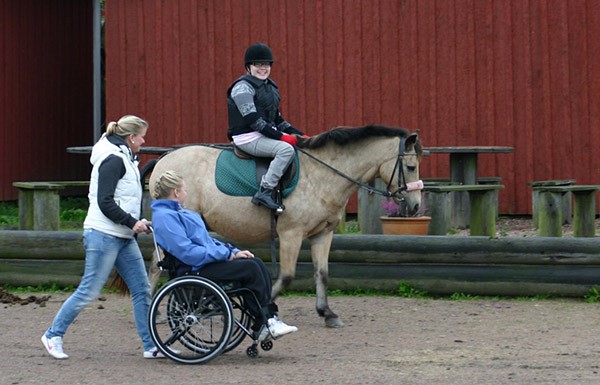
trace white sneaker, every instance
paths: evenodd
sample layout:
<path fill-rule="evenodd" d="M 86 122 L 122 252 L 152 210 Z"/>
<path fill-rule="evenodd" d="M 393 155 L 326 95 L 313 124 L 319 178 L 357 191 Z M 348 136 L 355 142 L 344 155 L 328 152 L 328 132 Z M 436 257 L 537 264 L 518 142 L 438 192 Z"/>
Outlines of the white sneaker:
<path fill-rule="evenodd" d="M 158 350 L 159 349 L 155 347 L 151 349 L 143 352 L 143 357 L 149 359 L 157 359 L 166 358 L 166 357 L 163 353 Z"/>
<path fill-rule="evenodd" d="M 144 350 L 143 357 L 146 358 L 151 359 L 162 358 L 166 358 L 166 357 L 159 349 L 155 347 L 149 350 L 145 351 Z M 180 350 L 174 349 L 170 349 L 170 351 L 174 354 L 180 354 L 181 352 Z"/>
<path fill-rule="evenodd" d="M 49 339 L 44 334 L 41 338 L 41 340 L 48 353 L 52 356 L 57 359 L 67 359 L 69 356 L 63 352 L 63 342 L 61 337 L 57 336 L 53 337 Z"/>
<path fill-rule="evenodd" d="M 290 333 L 297 332 L 298 328 L 294 326 L 287 325 L 276 316 L 271 318 L 267 321 L 268 329 L 271 335 L 274 339 Z"/>

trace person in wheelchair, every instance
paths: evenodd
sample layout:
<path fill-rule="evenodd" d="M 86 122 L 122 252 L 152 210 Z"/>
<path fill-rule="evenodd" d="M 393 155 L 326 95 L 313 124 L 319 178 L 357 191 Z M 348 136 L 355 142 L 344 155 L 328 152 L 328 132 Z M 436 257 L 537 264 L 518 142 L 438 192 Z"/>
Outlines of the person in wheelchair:
<path fill-rule="evenodd" d="M 252 298 L 246 301 L 254 320 L 252 328 L 258 341 L 272 339 L 297 331 L 297 327 L 288 325 L 278 318 L 276 304 L 271 301 L 271 277 L 264 263 L 247 250 L 242 250 L 211 237 L 202 218 L 198 213 L 184 208 L 187 195 L 184 179 L 174 171 L 166 171 L 157 178 L 152 195 L 155 200 L 151 204 L 154 235 L 159 246 L 165 251 L 177 258 L 181 263 L 177 270 L 177 276 L 193 273 L 219 283 L 237 282 L 254 294 L 259 303 Z"/>

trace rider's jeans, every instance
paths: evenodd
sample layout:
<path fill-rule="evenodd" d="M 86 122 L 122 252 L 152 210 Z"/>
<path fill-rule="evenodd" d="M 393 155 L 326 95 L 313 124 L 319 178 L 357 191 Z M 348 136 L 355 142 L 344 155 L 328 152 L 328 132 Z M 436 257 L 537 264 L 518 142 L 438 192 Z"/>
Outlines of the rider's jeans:
<path fill-rule="evenodd" d="M 294 153 L 294 147 L 288 143 L 262 136 L 249 143 L 237 145 L 241 150 L 255 156 L 273 158 L 266 174 L 262 177 L 261 186 L 265 188 L 272 189 L 276 187 L 283 174 L 293 159 Z"/>
<path fill-rule="evenodd" d="M 135 239 L 118 238 L 95 230 L 86 229 L 83 233 L 83 240 L 86 252 L 84 276 L 76 291 L 65 301 L 54 319 L 52 325 L 46 333 L 46 337 L 64 336 L 68 328 L 83 309 L 90 303 L 97 298 L 106 282 L 114 265 L 126 283 L 132 296 L 134 317 L 138 333 L 143 343 L 144 350 L 152 349 L 154 345 L 149 333 L 148 322 L 148 315 L 150 300 L 150 286 L 145 266 L 141 252 Z"/>

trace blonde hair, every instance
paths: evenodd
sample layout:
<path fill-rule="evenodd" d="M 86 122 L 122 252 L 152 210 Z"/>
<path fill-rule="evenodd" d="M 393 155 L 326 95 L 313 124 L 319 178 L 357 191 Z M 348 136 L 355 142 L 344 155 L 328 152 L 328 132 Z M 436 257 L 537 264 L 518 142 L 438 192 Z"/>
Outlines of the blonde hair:
<path fill-rule="evenodd" d="M 176 172 L 172 170 L 168 170 L 163 173 L 156 179 L 152 193 L 152 197 L 155 199 L 162 199 L 166 198 L 170 195 L 171 191 L 182 186 L 183 178 Z"/>
<path fill-rule="evenodd" d="M 148 123 L 144 120 L 136 116 L 132 115 L 125 115 L 118 120 L 118 122 L 111 121 L 107 126 L 105 134 L 106 136 L 111 135 L 116 135 L 121 137 L 125 137 L 132 134 L 136 135 L 141 134 L 143 130 L 148 128 Z"/>

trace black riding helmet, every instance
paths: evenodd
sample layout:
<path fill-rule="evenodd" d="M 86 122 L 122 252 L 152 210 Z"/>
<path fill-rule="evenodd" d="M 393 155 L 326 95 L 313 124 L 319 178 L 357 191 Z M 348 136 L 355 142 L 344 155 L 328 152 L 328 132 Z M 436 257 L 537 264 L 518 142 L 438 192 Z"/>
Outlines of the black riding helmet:
<path fill-rule="evenodd" d="M 244 61 L 246 67 L 248 67 L 251 63 L 256 62 L 268 62 L 272 64 L 274 60 L 273 61 L 273 56 L 272 51 L 268 45 L 261 43 L 255 43 L 249 47 L 246 51 Z"/>

